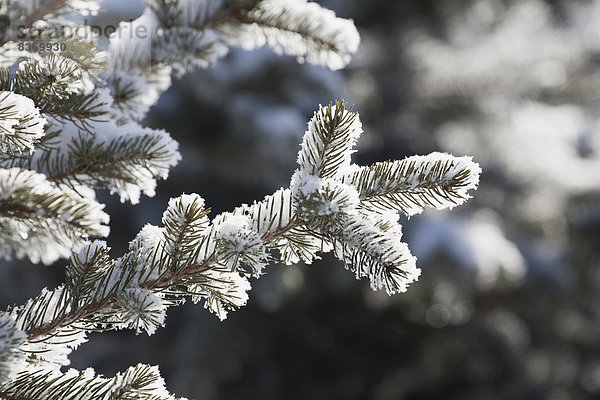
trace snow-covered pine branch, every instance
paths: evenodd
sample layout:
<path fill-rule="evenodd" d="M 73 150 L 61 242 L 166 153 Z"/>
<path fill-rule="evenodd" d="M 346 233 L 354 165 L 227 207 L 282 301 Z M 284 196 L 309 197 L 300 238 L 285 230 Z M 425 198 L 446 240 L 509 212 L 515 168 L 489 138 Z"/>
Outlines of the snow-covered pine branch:
<path fill-rule="evenodd" d="M 86 237 L 108 236 L 108 215 L 102 211 L 103 206 L 90 199 L 84 198 L 73 192 L 61 190 L 47 179 L 45 175 L 18 168 L 0 169 L 0 257 L 9 258 L 14 254 L 19 258 L 26 256 L 33 262 L 51 263 L 60 257 L 69 256 L 72 248 L 80 246 Z"/>
<path fill-rule="evenodd" d="M 111 129 L 122 133 L 118 136 L 113 137 L 91 136 L 78 133 L 65 147 L 40 157 L 32 156 L 28 162 L 47 175 L 51 181 L 74 188 L 84 186 L 108 188 L 110 192 L 119 194 L 121 201 L 129 201 L 134 204 L 138 203 L 142 192 L 149 197 L 155 196 L 156 178 L 166 179 L 169 171 L 180 159 L 178 145 L 165 131 L 143 128 L 138 125 L 126 125 L 118 128 L 110 123 L 98 124 L 105 129 Z"/>
<path fill-rule="evenodd" d="M 16 328 L 14 319 L 8 313 L 0 312 L 0 384 L 5 381 L 15 378 L 18 373 L 26 368 L 26 354 L 20 350 L 20 346 L 26 341 L 26 336 L 24 332 Z"/>
<path fill-rule="evenodd" d="M 385 221 L 381 219 L 374 223 L 369 219 L 362 216 L 353 216 L 348 218 L 342 231 L 338 233 L 339 239 L 335 243 L 334 251 L 337 257 L 344 262 L 347 267 L 354 272 L 357 279 L 365 277 L 370 280 L 370 285 L 373 290 L 385 290 L 388 295 L 406 291 L 408 286 L 411 282 L 416 281 L 420 274 L 420 270 L 416 266 L 416 258 L 412 256 L 406 244 L 401 242 L 402 234 L 400 225 L 394 220 Z"/>
<path fill-rule="evenodd" d="M 480 170 L 477 164 L 473 162 L 471 157 L 456 157 L 443 153 L 432 153 L 426 156 L 413 156 L 397 161 L 380 162 L 368 167 L 357 167 L 349 170 L 342 180 L 358 189 L 362 207 L 369 210 L 380 209 L 393 209 L 404 213 L 409 216 L 422 212 L 425 207 L 433 207 L 438 209 L 451 208 L 462 203 L 470 198 L 469 191 L 477 187 Z"/>
<path fill-rule="evenodd" d="M 323 8 L 316 3 L 303 0 L 294 1 L 278 0 L 247 1 L 249 6 L 234 6 L 235 11 L 228 15 L 226 22 L 216 27 L 229 44 L 241 47 L 248 50 L 258 48 L 266 44 L 279 54 L 295 56 L 299 62 L 306 62 L 313 64 L 325 66 L 333 70 L 344 68 L 349 62 L 352 54 L 356 53 L 360 40 L 358 32 L 352 21 L 336 17 L 335 12 Z"/>
<path fill-rule="evenodd" d="M 108 112 L 111 101 L 103 92 L 94 89 L 94 76 L 87 71 L 77 62 L 61 55 L 51 54 L 47 55 L 35 55 L 19 64 L 16 72 L 12 75 L 6 71 L 0 74 L 0 86 L 6 89 L 27 97 L 32 100 L 41 113 L 56 120 L 72 122 L 82 129 L 92 133 L 90 124 L 104 119 Z"/>
<path fill-rule="evenodd" d="M 352 21 L 337 18 L 334 13 L 308 1 L 287 2 L 280 0 L 240 1 L 149 0 L 145 12 L 127 28 L 146 27 L 147 37 L 123 36 L 124 24 L 112 36 L 105 50 L 65 37 L 70 49 L 58 54 L 20 51 L 11 28 L 0 24 L 0 110 L 9 113 L 0 119 L 2 151 L 0 164 L 0 255 L 24 257 L 47 263 L 71 255 L 64 283 L 0 314 L 0 397 L 9 399 L 100 398 L 171 399 L 155 367 L 137 365 L 111 379 L 98 376 L 91 370 L 61 372 L 71 352 L 87 340 L 87 332 L 129 329 L 150 334 L 165 323 L 167 308 L 191 298 L 224 320 L 228 312 L 247 304 L 251 277 L 261 277 L 268 262 L 309 263 L 330 250 L 359 278 L 369 278 L 372 289 L 401 293 L 420 274 L 406 245 L 402 243 L 397 210 L 409 213 L 428 205 L 439 208 L 464 201 L 477 183 L 479 167 L 462 159 L 436 154 L 416 159 L 410 169 L 392 161 L 365 168 L 351 165 L 351 154 L 362 129 L 358 116 L 341 101 L 319 109 L 309 123 L 298 157 L 299 166 L 288 187 L 249 205 L 244 205 L 210 219 L 202 197 L 190 193 L 171 200 L 159 226 L 146 225 L 130 243 L 127 253 L 114 260 L 104 241 L 84 242 L 86 237 L 107 235 L 107 219 L 91 188 L 104 187 L 135 204 L 142 193 L 153 196 L 157 178 L 164 178 L 180 158 L 177 144 L 167 133 L 142 127 L 138 122 L 171 82 L 171 75 L 213 64 L 227 52 L 227 43 L 253 49 L 266 43 L 280 53 L 292 55 L 303 61 L 336 69 L 347 65 L 360 40 Z M 9 22 L 20 24 L 26 32 L 76 25 L 77 21 L 58 17 L 81 9 L 96 10 L 80 0 L 40 0 L 37 8 L 31 0 L 15 0 L 8 11 L 2 1 L 0 12 L 9 13 Z"/>
<path fill-rule="evenodd" d="M 131 399 L 148 400 L 177 400 L 166 390 L 164 380 L 160 375 L 158 367 L 141 364 L 128 368 L 125 372 L 116 374 L 113 378 L 107 378 L 96 374 L 90 367 L 82 372 L 71 369 L 64 373 L 56 370 L 50 370 L 42 368 L 31 368 L 22 372 L 13 380 L 4 384 L 0 384 L 0 391 L 5 399 L 25 399 L 48 400 L 64 399 L 93 400 Z"/>
<path fill-rule="evenodd" d="M 31 29 L 43 28 L 45 30 L 52 27 L 53 24 L 65 26 L 74 26 L 75 24 L 64 16 L 75 13 L 85 12 L 94 14 L 100 10 L 100 6 L 98 0 L 4 0 L 0 2 L 0 46 L 9 54 L 4 54 L 0 51 L 0 67 L 12 57 L 17 57 L 27 56 L 27 52 L 19 50 L 15 44 L 21 34 Z M 11 29 L 17 27 L 19 29 Z"/>
<path fill-rule="evenodd" d="M 66 270 L 67 283 L 51 291 L 47 290 L 25 304 L 9 309 L 12 333 L 4 335 L 24 339 L 19 348 L 28 364 L 45 371 L 68 363 L 68 354 L 86 339 L 86 332 L 119 329 L 133 329 L 151 334 L 165 322 L 166 310 L 169 306 L 180 304 L 189 296 L 224 320 L 227 312 L 245 304 L 251 287 L 249 277 L 259 277 L 268 261 L 291 263 L 301 259 L 311 262 L 320 252 L 333 251 L 358 278 L 367 277 L 373 290 L 384 290 L 389 294 L 403 292 L 419 275 L 414 258 L 401 240 L 402 230 L 398 222 L 397 207 L 367 207 L 365 203 L 373 199 L 361 195 L 366 187 L 383 194 L 390 176 L 383 173 L 395 165 L 396 161 L 388 161 L 385 167 L 359 167 L 350 164 L 350 154 L 361 130 L 358 114 L 346 109 L 344 101 L 320 108 L 310 122 L 298 158 L 299 168 L 291 179 L 291 189 L 282 189 L 251 205 L 244 205 L 210 219 L 203 199 L 195 194 L 186 194 L 171 200 L 162 220 L 163 227 L 147 225 L 130 244 L 129 251 L 117 260 L 110 259 L 105 242 L 89 242 L 71 261 Z M 480 171 L 478 165 L 444 154 L 434 153 L 428 156 L 409 159 L 413 169 L 423 172 L 403 181 L 426 184 L 433 192 L 423 192 L 424 204 L 442 208 L 447 205 L 436 202 L 437 188 L 467 196 L 466 190 L 475 189 Z M 0 396 L 13 396 L 18 387 L 31 388 L 24 383 L 27 372 L 17 372 L 17 379 L 0 388 Z M 348 174 L 361 168 L 370 168 L 371 175 L 363 174 L 361 180 L 348 180 Z M 90 381 L 74 380 L 82 383 L 81 390 L 97 388 L 98 379 L 90 375 Z M 69 372 L 65 375 L 52 371 L 56 379 L 75 379 L 81 373 Z M 414 185 L 394 185 L 394 191 L 414 191 Z M 49 384 L 50 375 L 38 376 L 41 385 Z M 461 166 L 455 169 L 433 167 L 448 164 Z M 458 174 L 460 179 L 448 179 L 448 174 Z"/>
<path fill-rule="evenodd" d="M 35 141 L 41 138 L 44 134 L 44 127 L 46 120 L 41 116 L 39 111 L 32 100 L 24 96 L 19 95 L 9 91 L 0 91 L 0 152 L 11 154 L 33 149 Z"/>
<path fill-rule="evenodd" d="M 322 107 L 316 112 L 308 124 L 308 128 L 303 139 L 301 150 L 298 155 L 298 162 L 301 171 L 304 171 L 313 176 L 321 178 L 330 178 L 340 175 L 342 171 L 350 165 L 350 156 L 358 138 L 363 131 L 362 126 L 357 113 L 350 112 L 344 108 L 343 104 L 337 103 L 328 107 Z"/>
<path fill-rule="evenodd" d="M 122 201 L 128 201 L 134 204 L 138 203 L 142 193 L 150 197 L 155 194 L 156 180 L 166 178 L 170 169 L 180 160 L 177 143 L 164 131 L 145 128 L 133 124 L 117 128 L 111 121 L 91 125 L 95 128 L 101 127 L 110 131 L 106 138 L 101 135 L 92 136 L 79 130 L 73 125 L 63 125 L 62 139 L 68 138 L 69 130 L 72 135 L 69 141 L 55 143 L 49 142 L 42 148 L 31 154 L 24 154 L 17 156 L 0 156 L 0 165 L 6 167 L 32 168 L 46 175 L 48 180 L 57 184 L 61 187 L 67 187 L 81 193 L 87 193 L 86 187 L 103 188 L 119 195 Z M 120 136 L 114 136 L 113 132 L 121 132 Z"/>
<path fill-rule="evenodd" d="M 153 196 L 156 178 L 165 178 L 168 170 L 180 159 L 176 144 L 163 132 L 146 130 L 136 126 L 161 93 L 170 85 L 172 72 L 182 72 L 193 67 L 212 65 L 226 53 L 227 47 L 222 36 L 228 28 L 228 42 L 245 32 L 231 32 L 233 26 L 269 26 L 269 33 L 281 38 L 276 48 L 284 47 L 288 53 L 304 57 L 310 62 L 339 67 L 341 58 L 346 64 L 359 43 L 358 35 L 351 21 L 338 18 L 332 12 L 312 3 L 293 5 L 272 1 L 227 3 L 218 1 L 152 0 L 143 15 L 128 26 L 121 25 L 112 37 L 106 51 L 97 48 L 88 41 L 66 36 L 67 49 L 60 53 L 47 52 L 38 54 L 17 49 L 13 30 L 4 27 L 9 34 L 2 42 L 3 55 L 0 65 L 13 68 L 0 70 L 0 88 L 5 92 L 2 111 L 11 115 L 3 119 L 1 141 L 5 154 L 0 155 L 0 166 L 6 168 L 29 168 L 47 175 L 49 180 L 84 194 L 86 187 L 105 187 L 121 196 L 122 200 L 138 201 L 141 193 Z M 39 40 L 64 40 L 51 35 L 61 28 L 74 28 L 77 22 L 60 16 L 86 9 L 93 12 L 98 10 L 97 5 L 73 1 L 41 1 L 17 0 L 2 8 L 12 27 L 20 26 L 19 34 L 35 34 Z M 147 28 L 148 37 L 144 38 L 123 34 L 123 29 Z M 254 18 L 264 25 L 248 24 L 248 18 Z M 24 150 L 36 150 L 28 154 L 7 155 Z M 251 37 L 244 41 L 256 41 L 256 34 Z M 17 110 L 14 99 L 21 99 Z M 102 78 L 108 87 L 103 88 Z"/>
<path fill-rule="evenodd" d="M 138 19 L 123 25 L 112 35 L 108 51 L 110 72 L 103 76 L 111 90 L 117 110 L 113 114 L 119 121 L 140 120 L 161 93 L 170 86 L 172 72 L 177 75 L 196 67 L 206 68 L 213 65 L 227 54 L 228 46 L 236 46 L 248 50 L 260 47 L 266 44 L 278 53 L 296 56 L 298 61 L 327 67 L 333 70 L 341 69 L 348 64 L 352 55 L 357 51 L 360 40 L 358 32 L 352 21 L 336 17 L 333 11 L 323 8 L 315 2 L 274 0 L 224 2 L 219 0 L 147 0 L 148 7 Z M 127 32 L 137 30 L 139 26 L 149 33 L 146 37 L 131 37 Z"/>

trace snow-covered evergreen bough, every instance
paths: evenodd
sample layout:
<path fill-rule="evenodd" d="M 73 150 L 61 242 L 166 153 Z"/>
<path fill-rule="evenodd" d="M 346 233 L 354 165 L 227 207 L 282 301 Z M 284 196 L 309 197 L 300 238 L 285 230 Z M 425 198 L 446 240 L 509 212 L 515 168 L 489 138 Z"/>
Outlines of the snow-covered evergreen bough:
<path fill-rule="evenodd" d="M 0 79 L 0 255 L 6 259 L 27 257 L 32 262 L 51 263 L 62 257 L 71 257 L 66 269 L 66 283 L 0 313 L 0 399 L 172 399 L 156 367 L 139 364 L 109 379 L 92 371 L 65 370 L 70 352 L 86 340 L 86 332 L 131 328 L 151 334 L 164 323 L 167 307 L 181 304 L 188 296 L 224 320 L 228 311 L 246 304 L 251 277 L 259 278 L 268 263 L 311 263 L 322 252 L 332 251 L 357 278 L 368 278 L 372 288 L 392 294 L 402 292 L 420 276 L 414 258 L 401 239 L 398 211 L 412 216 L 429 206 L 440 209 L 462 204 L 477 185 L 480 169 L 470 158 L 438 153 L 363 166 L 352 165 L 350 157 L 362 129 L 359 117 L 342 100 L 319 108 L 308 123 L 290 185 L 261 200 L 211 218 L 201 196 L 187 193 L 171 200 L 159 226 L 146 225 L 130 243 L 128 252 L 116 260 L 109 257 L 106 242 L 87 239 L 108 236 L 108 216 L 96 200 L 94 190 L 103 188 L 119 195 L 122 201 L 138 202 L 142 193 L 153 197 L 157 178 L 164 179 L 179 160 L 178 144 L 165 132 L 140 126 L 139 120 L 170 84 L 171 77 L 197 67 L 211 66 L 233 46 L 251 49 L 267 45 L 279 53 L 295 56 L 298 60 L 335 69 L 344 67 L 358 47 L 359 35 L 351 20 L 338 19 L 333 12 L 304 0 L 221 1 L 177 0 L 149 0 L 144 14 L 126 28 L 149 27 L 146 39 L 122 34 L 123 24 L 104 47 L 72 37 L 51 37 L 52 28 L 77 25 L 76 13 L 99 10 L 94 1 L 62 0 L 4 0 L 0 4 Z M 61 51 L 28 47 L 15 35 L 34 32 L 47 43 L 61 42 Z"/>

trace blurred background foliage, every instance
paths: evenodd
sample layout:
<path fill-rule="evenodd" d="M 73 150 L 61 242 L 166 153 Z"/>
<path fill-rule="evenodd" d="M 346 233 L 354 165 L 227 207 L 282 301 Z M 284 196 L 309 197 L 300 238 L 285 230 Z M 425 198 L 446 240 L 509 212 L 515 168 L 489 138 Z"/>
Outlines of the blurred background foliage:
<path fill-rule="evenodd" d="M 90 341 L 72 355 L 73 367 L 92 366 L 108 376 L 137 362 L 159 363 L 170 391 L 196 399 L 584 399 L 600 397 L 600 48 L 600 1 L 582 0 L 332 0 L 320 2 L 341 16 L 354 19 L 361 35 L 361 47 L 348 68 L 340 73 L 298 63 L 264 49 L 252 52 L 234 50 L 214 68 L 189 74 L 176 81 L 147 116 L 146 125 L 167 130 L 180 142 L 183 160 L 159 186 L 156 198 L 144 198 L 139 205 L 122 204 L 105 193 L 99 194 L 112 218 L 109 244 L 117 257 L 145 223 L 157 224 L 169 198 L 184 193 L 200 193 L 215 214 L 258 199 L 289 183 L 306 123 L 318 106 L 340 97 L 354 103 L 366 128 L 354 160 L 360 164 L 438 151 L 471 156 L 484 167 L 480 187 L 468 203 L 449 212 L 432 212 L 402 220 L 407 243 L 419 260 L 423 275 L 406 293 L 392 297 L 372 291 L 329 256 L 309 266 L 270 266 L 265 276 L 253 282 L 249 305 L 222 322 L 192 303 L 169 311 L 167 326 L 151 337 L 125 332 L 91 335 Z M 14 262 L 0 268 L 0 303 L 23 302 L 44 286 L 53 287 L 62 282 L 64 261 L 49 268 Z"/>

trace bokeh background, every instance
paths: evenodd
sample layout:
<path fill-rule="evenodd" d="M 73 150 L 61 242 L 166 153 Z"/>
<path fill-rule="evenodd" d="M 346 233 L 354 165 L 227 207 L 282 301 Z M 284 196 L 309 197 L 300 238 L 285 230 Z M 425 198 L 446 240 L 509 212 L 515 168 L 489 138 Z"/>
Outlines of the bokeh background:
<path fill-rule="evenodd" d="M 198 305 L 188 304 L 169 311 L 167 325 L 151 337 L 125 332 L 96 334 L 71 356 L 73 368 L 92 367 L 108 376 L 139 362 L 159 364 L 170 391 L 195 399 L 378 399 L 600 399 L 600 0 L 325 0 L 320 3 L 356 23 L 363 41 L 349 68 L 336 72 L 295 62 L 265 49 L 249 52 L 234 50 L 212 69 L 196 71 L 177 80 L 149 112 L 145 124 L 167 130 L 180 142 L 183 160 L 159 186 L 156 197 L 143 199 L 139 205 L 123 204 L 106 193 L 98 193 L 112 219 L 108 242 L 117 257 L 145 223 L 158 224 L 170 197 L 192 192 L 202 195 L 215 214 L 262 197 L 289 183 L 306 123 L 318 106 L 341 97 L 355 104 L 365 127 L 354 161 L 360 164 L 438 151 L 471 156 L 483 167 L 480 186 L 469 202 L 448 212 L 434 211 L 402 220 L 407 241 L 423 273 L 406 293 L 391 297 L 370 291 L 367 281 L 359 281 L 331 256 L 310 265 L 269 266 L 263 278 L 253 281 L 249 304 L 222 322 Z M 0 304 L 22 303 L 45 286 L 54 287 L 62 282 L 64 261 L 49 267 L 0 261 Z M 125 20 L 142 11 L 136 0 L 119 9 Z M 117 4 L 117 0 L 105 0 L 107 7 Z"/>

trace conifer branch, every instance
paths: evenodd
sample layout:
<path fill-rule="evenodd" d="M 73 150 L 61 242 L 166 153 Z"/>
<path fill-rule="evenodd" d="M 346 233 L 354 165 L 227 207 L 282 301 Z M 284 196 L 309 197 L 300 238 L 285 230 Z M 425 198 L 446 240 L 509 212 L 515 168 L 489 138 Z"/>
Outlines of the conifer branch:
<path fill-rule="evenodd" d="M 13 70 L 0 70 L 0 257 L 27 256 L 33 261 L 49 262 L 71 255 L 64 283 L 0 314 L 0 397 L 14 399 L 172 399 L 156 367 L 139 365 L 109 379 L 95 374 L 92 370 L 60 372 L 60 368 L 69 364 L 68 354 L 86 341 L 88 332 L 128 329 L 151 334 L 164 325 L 167 309 L 190 298 L 221 318 L 247 303 L 251 277 L 261 277 L 268 263 L 308 263 L 331 250 L 359 278 L 369 278 L 371 287 L 391 294 L 404 291 L 420 274 L 402 238 L 397 212 L 415 213 L 428 204 L 440 208 L 462 203 L 477 184 L 480 168 L 469 160 L 438 154 L 360 167 L 351 164 L 351 155 L 362 129 L 359 117 L 342 100 L 319 108 L 309 122 L 298 157 L 298 167 L 289 185 L 250 205 L 244 205 L 210 219 L 202 197 L 187 193 L 170 201 L 159 226 L 146 225 L 130 243 L 127 251 L 118 259 L 111 258 L 105 241 L 83 242 L 86 237 L 107 235 L 107 216 L 95 201 L 91 188 L 104 187 L 135 204 L 142 193 L 153 196 L 156 183 L 179 161 L 178 145 L 165 132 L 146 129 L 136 123 L 171 83 L 171 73 L 179 74 L 196 67 L 208 67 L 227 52 L 225 42 L 251 49 L 267 44 L 277 52 L 295 56 L 300 60 L 337 69 L 347 65 L 360 40 L 354 24 L 311 2 L 275 0 L 221 2 L 181 0 L 151 0 L 145 13 L 128 28 L 143 25 L 150 29 L 148 40 L 113 36 L 108 49 L 109 72 L 96 76 L 107 65 L 102 53 L 89 45 L 76 46 L 63 54 L 31 54 Z M 32 11 L 25 0 L 16 0 L 12 15 L 27 28 L 36 27 L 36 20 L 53 17 L 85 6 L 78 0 L 44 0 L 40 8 Z"/>
<path fill-rule="evenodd" d="M 189 27 L 173 27 L 162 33 L 152 44 L 152 65 L 162 64 L 171 66 L 175 73 L 179 74 L 199 68 L 206 68 L 213 65 L 221 58 L 227 54 L 227 48 L 222 42 L 216 32 L 209 30 L 199 31 Z"/>
<path fill-rule="evenodd" d="M 96 12 L 101 9 L 97 0 L 88 0 L 84 1 L 78 0 L 39 0 L 35 1 L 25 0 L 4 0 L 4 4 L 0 3 L 0 10 L 6 12 L 9 17 L 11 25 L 18 26 L 21 28 L 10 33 L 10 35 L 0 36 L 0 47 L 9 42 L 17 39 L 19 31 L 26 32 L 34 26 L 37 21 L 44 21 L 47 23 L 52 23 L 52 19 L 71 13 L 76 13 L 84 11 L 89 12 Z M 6 6 L 5 11 L 1 6 Z"/>
<path fill-rule="evenodd" d="M 366 277 L 370 280 L 371 288 L 377 290 L 385 289 L 388 295 L 406 291 L 409 283 L 416 280 L 420 274 L 420 270 L 416 266 L 416 258 L 411 255 L 406 244 L 401 242 L 402 234 L 398 224 L 393 221 L 388 221 L 390 228 L 382 228 L 382 222 L 378 227 L 365 218 L 361 217 L 352 217 L 347 220 L 343 230 L 337 233 L 337 240 L 334 239 L 334 252 L 337 257 L 344 262 L 345 266 L 354 272 L 357 279 Z"/>
<path fill-rule="evenodd" d="M 468 192 L 477 187 L 479 175 L 481 171 L 478 165 L 474 163 L 470 157 L 455 157 L 442 153 L 433 153 L 427 156 L 412 156 L 400 161 L 380 162 L 368 167 L 359 167 L 347 173 L 343 178 L 344 182 L 357 187 L 363 208 L 370 210 L 379 210 L 392 209 L 400 211 L 409 216 L 422 212 L 425 207 L 431 207 L 439 209 L 450 208 L 461 204 L 470 197 Z"/>
<path fill-rule="evenodd" d="M 35 144 L 44 134 L 44 127 L 46 120 L 42 117 L 32 101 L 28 98 L 9 91 L 0 91 L 0 152 L 11 154 L 21 152 L 25 150 L 33 150 Z"/>
<path fill-rule="evenodd" d="M 179 160 L 178 144 L 166 132 L 130 125 L 119 127 L 109 123 L 93 124 L 95 132 L 99 128 L 106 132 L 98 132 L 93 136 L 78 130 L 76 124 L 68 128 L 63 125 L 64 139 L 50 133 L 37 151 L 31 154 L 7 157 L 0 156 L 0 165 L 6 168 L 15 167 L 33 169 L 45 174 L 48 180 L 76 191 L 84 187 L 104 188 L 120 195 L 121 201 L 139 202 L 141 193 L 151 196 L 155 194 L 156 180 L 166 178 L 170 170 Z M 68 129 L 75 136 L 70 139 L 67 134 Z M 114 133 L 122 130 L 122 135 L 114 137 Z"/>
<path fill-rule="evenodd" d="M 10 258 L 13 251 L 19 259 L 27 256 L 34 262 L 50 263 L 60 256 L 68 255 L 72 247 L 82 243 L 82 238 L 108 235 L 108 227 L 104 224 L 108 222 L 108 216 L 103 212 L 100 204 L 72 193 L 64 192 L 47 180 L 44 175 L 18 168 L 10 169 L 0 169 L 0 241 L 0 255 L 5 258 Z"/>
<path fill-rule="evenodd" d="M 75 189 L 83 184 L 94 187 L 104 187 L 120 195 L 122 201 L 130 201 L 134 204 L 138 202 L 142 191 L 150 196 L 154 195 L 154 191 L 157 179 L 166 177 L 170 168 L 178 162 L 179 156 L 176 143 L 166 133 L 159 131 L 143 130 L 137 133 L 135 127 L 130 134 L 125 134 L 108 141 L 104 141 L 94 137 L 80 135 L 74 138 L 67 146 L 67 151 L 59 157 L 50 152 L 35 160 L 36 169 L 44 171 L 50 181 L 67 185 Z"/>
<path fill-rule="evenodd" d="M 108 259 L 106 246 L 101 243 L 88 245 L 80 255 L 72 258 L 67 277 L 79 277 L 79 282 L 70 278 L 66 289 L 60 288 L 52 295 L 44 294 L 27 307 L 14 310 L 20 328 L 26 332 L 30 340 L 42 340 L 57 330 L 72 329 L 73 325 L 89 331 L 100 325 L 106 330 L 140 326 L 149 333 L 163 323 L 166 295 L 172 304 L 178 304 L 178 297 L 192 295 L 194 302 L 205 298 L 205 305 L 223 319 L 226 308 L 238 307 L 246 302 L 249 285 L 243 275 L 252 274 L 259 277 L 268 257 L 265 250 L 280 250 L 281 261 L 288 262 L 299 258 L 312 260 L 317 252 L 332 250 L 359 278 L 368 276 L 374 289 L 384 289 L 390 294 L 406 290 L 407 285 L 418 277 L 419 272 L 405 244 L 400 243 L 401 229 L 394 214 L 362 210 L 359 189 L 343 183 L 345 162 L 349 162 L 350 145 L 340 139 L 348 136 L 349 129 L 332 129 L 350 113 L 338 102 L 339 111 L 335 114 L 331 105 L 320 110 L 318 114 L 331 117 L 323 125 L 331 135 L 325 137 L 334 147 L 344 146 L 344 156 L 303 158 L 302 154 L 327 154 L 326 151 L 307 153 L 306 149 L 315 148 L 324 149 L 315 142 L 325 143 L 324 136 L 309 128 L 305 136 L 299 158 L 300 169 L 294 174 L 291 190 L 281 190 L 259 202 L 237 208 L 231 213 L 220 214 L 209 222 L 202 198 L 196 195 L 184 195 L 171 201 L 163 217 L 164 228 L 146 226 L 130 245 L 130 252 L 115 261 Z M 58 308 L 44 307 L 53 317 L 30 320 L 27 316 L 36 314 L 27 309 L 51 303 L 56 304 L 56 295 L 74 306 Z M 336 171 L 334 178 L 320 178 L 307 172 Z M 363 181 L 362 186 L 368 187 L 386 176 L 377 174 Z M 139 303 L 136 319 L 122 307 Z M 428 158 L 422 158 L 421 170 L 429 170 Z M 294 247 L 306 253 L 292 255 Z M 437 181 L 430 175 L 426 185 Z M 445 186 L 443 174 L 436 177 Z M 144 307 L 154 310 L 147 314 L 142 311 Z"/>
<path fill-rule="evenodd" d="M 296 56 L 298 61 L 327 66 L 332 69 L 344 68 L 358 48 L 359 35 L 351 20 L 337 18 L 334 13 L 312 2 L 289 2 L 282 0 L 268 0 L 231 3 L 227 9 L 220 2 L 176 0 L 150 0 L 148 8 L 141 17 L 125 28 L 135 30 L 137 26 L 152 27 L 148 40 L 119 38 L 119 34 L 112 39 L 109 50 L 110 66 L 113 72 L 106 78 L 118 109 L 115 115 L 119 121 L 139 120 L 162 91 L 168 87 L 170 73 L 174 71 L 178 75 L 192 68 L 211 66 L 228 52 L 225 43 L 247 49 L 257 48 L 266 43 L 277 52 Z M 126 78 L 122 75 L 135 76 Z"/>
<path fill-rule="evenodd" d="M 25 62 L 20 64 L 18 70 L 10 82 L 11 90 L 28 97 L 36 99 L 48 97 L 56 100 L 69 97 L 72 94 L 77 93 L 84 75 L 84 71 L 79 63 L 70 59 L 52 53 L 32 57 Z"/>
<path fill-rule="evenodd" d="M 95 324 L 106 324 L 103 330 L 123 328 L 112 320 L 111 308 L 118 306 L 118 297 L 126 289 L 139 287 L 151 290 L 158 294 L 167 292 L 179 295 L 194 294 L 195 302 L 205 297 L 221 318 L 226 314 L 224 306 L 231 308 L 245 304 L 247 296 L 240 302 L 240 293 L 226 294 L 236 282 L 248 282 L 239 275 L 240 271 L 226 272 L 232 269 L 223 265 L 227 250 L 220 252 L 215 230 L 210 228 L 202 200 L 196 195 L 184 195 L 171 201 L 163 218 L 164 228 L 147 226 L 130 245 L 130 252 L 118 260 L 109 260 L 108 250 L 103 242 L 88 245 L 77 255 L 72 257 L 67 272 L 67 289 L 61 287 L 51 292 L 44 292 L 29 305 L 13 310 L 21 329 L 27 333 L 29 341 L 50 337 L 57 330 L 70 329 L 74 324 L 92 331 Z M 277 240 L 287 232 L 274 224 L 265 234 L 264 245 Z M 44 309 L 46 313 L 42 317 L 31 309 Z M 190 285 L 190 289 L 179 290 L 178 285 Z M 63 299 L 65 306 L 58 306 L 57 298 Z M 255 208 L 263 209 L 261 202 L 253 204 Z M 243 289 L 248 290 L 250 285 L 243 283 Z M 28 316 L 38 315 L 34 320 Z"/>
<path fill-rule="evenodd" d="M 5 69 L 0 75 L 0 86 L 33 100 L 38 110 L 47 116 L 59 121 L 69 121 L 91 133 L 91 124 L 100 120 L 104 116 L 108 114 L 108 103 L 107 94 L 102 91 L 83 93 L 85 80 L 93 78 L 81 66 L 78 62 L 58 55 L 51 54 L 43 57 L 34 57 L 20 64 L 17 73 L 12 77 Z"/>
<path fill-rule="evenodd" d="M 309 2 L 304 0 L 293 2 L 282 0 L 263 0 L 249 2 L 249 6 L 232 8 L 232 12 L 226 15 L 221 24 L 215 23 L 218 30 L 222 33 L 224 40 L 231 44 L 248 50 L 260 47 L 266 44 L 278 53 L 295 56 L 299 62 L 305 62 L 325 66 L 333 70 L 337 70 L 346 66 L 350 60 L 351 55 L 356 52 L 360 40 L 358 33 L 351 20 L 337 18 L 332 11 L 322 8 L 317 3 Z"/>
<path fill-rule="evenodd" d="M 80 372 L 72 369 L 64 373 L 59 371 L 40 368 L 32 368 L 19 374 L 16 379 L 0 386 L 0 394 L 3 399 L 26 400 L 46 400 L 67 399 L 90 400 L 124 400 L 129 399 L 152 400 L 177 400 L 166 389 L 162 378 L 157 367 L 141 364 L 128 368 L 124 373 L 118 373 L 114 378 L 105 378 L 94 373 L 91 368 Z"/>
<path fill-rule="evenodd" d="M 327 107 L 320 107 L 308 124 L 308 129 L 305 134 L 298 157 L 298 163 L 303 170 L 312 175 L 322 178 L 330 178 L 338 175 L 341 169 L 350 164 L 351 151 L 362 131 L 362 126 L 358 118 L 358 114 L 346 109 L 347 104 L 342 101 L 334 104 L 330 103 Z"/>
<path fill-rule="evenodd" d="M 33 23 L 50 15 L 54 11 L 62 7 L 67 0 L 47 0 L 40 3 L 38 7 L 31 7 L 35 4 L 29 4 L 29 2 L 15 1 L 6 1 L 6 11 L 9 18 L 17 19 L 23 28 L 27 29 L 31 27 Z M 10 36 L 0 37 L 0 46 L 2 46 L 10 40 L 15 40 L 17 32 L 15 30 Z M 16 21 L 10 21 L 8 22 L 14 24 Z"/>
<path fill-rule="evenodd" d="M 473 163 L 471 173 L 456 167 L 460 162 L 447 155 L 440 162 L 438 154 L 412 159 L 402 173 L 392 174 L 382 167 L 371 169 L 372 174 L 351 175 L 361 168 L 350 165 L 350 154 L 361 130 L 358 115 L 347 110 L 344 102 L 321 108 L 310 122 L 298 158 L 299 168 L 292 177 L 290 189 L 282 189 L 262 201 L 236 208 L 233 212 L 220 214 L 210 221 L 202 199 L 197 195 L 183 195 L 170 201 L 162 220 L 164 227 L 146 226 L 130 244 L 129 250 L 122 258 L 111 260 L 105 242 L 88 243 L 81 252 L 72 258 L 66 272 L 67 283 L 52 291 L 46 290 L 23 306 L 9 310 L 15 321 L 15 328 L 25 333 L 27 340 L 20 347 L 30 362 L 67 364 L 67 354 L 86 340 L 86 332 L 128 328 L 151 333 L 164 324 L 167 307 L 179 304 L 189 295 L 194 302 L 204 301 L 204 306 L 224 320 L 227 311 L 246 304 L 250 287 L 247 275 L 260 276 L 267 261 L 278 260 L 287 263 L 303 260 L 310 262 L 320 252 L 332 250 L 358 278 L 368 277 L 374 290 L 385 289 L 388 294 L 405 291 L 408 284 L 417 279 L 419 271 L 406 245 L 400 242 L 401 232 L 396 215 L 385 210 L 365 206 L 380 189 L 385 194 L 390 185 L 401 193 L 414 187 L 406 183 L 413 180 L 427 189 L 438 186 L 463 195 L 477 184 L 478 170 Z M 100 170 L 104 162 L 95 163 L 86 156 L 87 168 Z M 99 154 L 91 145 L 81 154 Z M 71 168 L 72 177 L 88 170 Z M 438 192 L 421 194 L 436 200 Z M 55 180 L 66 180 L 68 175 L 54 175 Z M 107 154 L 119 153 L 118 148 L 113 148 Z M 271 253 L 278 249 L 279 259 Z"/>

